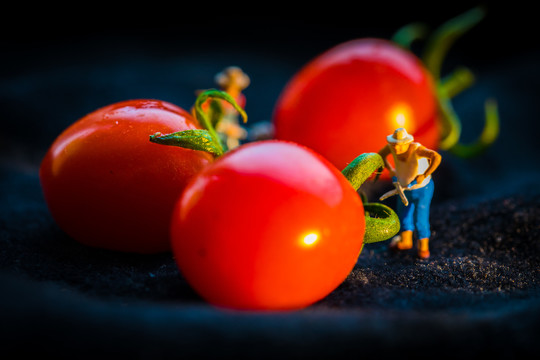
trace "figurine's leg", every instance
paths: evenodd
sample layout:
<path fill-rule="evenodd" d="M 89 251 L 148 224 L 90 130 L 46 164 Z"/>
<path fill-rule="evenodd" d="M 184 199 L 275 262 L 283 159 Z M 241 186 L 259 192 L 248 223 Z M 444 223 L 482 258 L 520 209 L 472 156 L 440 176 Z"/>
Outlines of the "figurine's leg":
<path fill-rule="evenodd" d="M 407 206 L 404 205 L 399 197 L 397 199 L 397 213 L 400 220 L 400 225 L 401 231 L 400 236 L 395 237 L 390 244 L 390 248 L 393 250 L 407 250 L 413 248 L 413 239 L 412 239 L 414 228 L 414 222 L 413 220 L 415 205 L 411 200 L 407 193 L 407 197 L 409 201 L 409 205 Z"/>
<path fill-rule="evenodd" d="M 426 259 L 430 257 L 429 245 L 429 241 L 431 234 L 429 219 L 430 206 L 434 190 L 434 185 L 432 180 L 426 186 L 415 191 L 418 196 L 416 211 L 415 223 L 418 234 L 419 241 L 418 244 L 418 256 L 423 259 Z"/>

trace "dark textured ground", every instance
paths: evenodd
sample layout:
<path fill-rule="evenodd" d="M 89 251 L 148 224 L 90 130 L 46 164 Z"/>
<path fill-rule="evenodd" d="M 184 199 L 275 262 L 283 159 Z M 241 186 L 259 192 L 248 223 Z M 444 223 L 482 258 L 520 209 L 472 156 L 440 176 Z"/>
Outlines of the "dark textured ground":
<path fill-rule="evenodd" d="M 413 251 L 393 254 L 386 250 L 387 242 L 365 246 L 356 267 L 344 283 L 322 301 L 302 311 L 278 313 L 248 313 L 218 310 L 205 304 L 183 280 L 169 254 L 146 256 L 116 253 L 84 247 L 66 236 L 54 223 L 42 198 L 37 171 L 43 153 L 58 133 L 76 119 L 100 106 L 129 98 L 148 97 L 167 100 L 189 109 L 196 89 L 211 87 L 213 74 L 231 64 L 242 66 L 253 80 L 247 91 L 249 121 L 268 120 L 275 98 L 290 75 L 308 59 L 337 42 L 356 36 L 386 36 L 409 19 L 364 20 L 364 26 L 326 24 L 316 21 L 304 23 L 283 20 L 279 26 L 267 19 L 243 24 L 250 30 L 237 41 L 210 40 L 195 47 L 191 40 L 194 32 L 171 26 L 168 36 L 142 29 L 134 34 L 120 28 L 89 32 L 77 26 L 69 34 L 45 27 L 33 37 L 13 36 L 4 38 L 0 90 L 1 117 L 0 148 L 0 342 L 2 349 L 18 353 L 53 354 L 85 358 L 109 355 L 121 358 L 241 358 L 351 358 L 359 356 L 493 357 L 498 359 L 538 355 L 536 342 L 540 331 L 540 171 L 538 140 L 540 129 L 537 108 L 540 80 L 537 47 L 527 42 L 527 17 L 509 34 L 501 30 L 501 16 L 507 9 L 496 9 L 491 19 L 458 46 L 449 61 L 468 64 L 478 76 L 476 85 L 456 98 L 454 104 L 464 120 L 464 137 L 473 138 L 482 124 L 482 101 L 489 96 L 499 100 L 502 133 L 498 142 L 480 158 L 465 161 L 443 152 L 443 163 L 435 175 L 436 191 L 431 215 L 433 231 L 430 261 L 417 260 Z M 424 19 L 406 12 L 414 20 Z"/>

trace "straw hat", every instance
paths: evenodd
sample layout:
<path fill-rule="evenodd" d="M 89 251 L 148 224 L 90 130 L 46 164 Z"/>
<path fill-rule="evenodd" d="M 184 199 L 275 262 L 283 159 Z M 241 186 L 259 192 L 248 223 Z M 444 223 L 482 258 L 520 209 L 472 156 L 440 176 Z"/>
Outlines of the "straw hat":
<path fill-rule="evenodd" d="M 388 135 L 387 137 L 387 141 L 388 143 L 397 144 L 403 144 L 411 142 L 415 139 L 414 138 L 413 136 L 407 133 L 406 129 L 402 128 L 397 128 L 392 135 Z"/>

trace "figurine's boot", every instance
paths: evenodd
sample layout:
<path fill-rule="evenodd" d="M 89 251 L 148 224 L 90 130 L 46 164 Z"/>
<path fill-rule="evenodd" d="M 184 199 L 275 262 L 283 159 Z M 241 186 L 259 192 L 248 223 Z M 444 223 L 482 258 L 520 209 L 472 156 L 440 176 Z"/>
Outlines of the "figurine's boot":
<path fill-rule="evenodd" d="M 429 238 L 422 238 L 424 239 L 420 239 L 418 245 L 418 257 L 422 259 L 427 259 L 430 257 L 429 244 Z"/>
<path fill-rule="evenodd" d="M 390 245 L 390 249 L 395 250 L 407 250 L 412 248 L 413 246 L 413 241 L 412 237 L 414 232 L 406 230 L 408 231 L 405 231 L 401 232 L 400 236 L 396 236 L 392 241 Z"/>

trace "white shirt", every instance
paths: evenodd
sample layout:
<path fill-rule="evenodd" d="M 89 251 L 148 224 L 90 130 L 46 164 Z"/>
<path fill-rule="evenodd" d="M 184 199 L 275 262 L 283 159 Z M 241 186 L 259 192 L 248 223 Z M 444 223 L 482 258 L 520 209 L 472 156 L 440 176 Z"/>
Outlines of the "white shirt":
<path fill-rule="evenodd" d="M 409 155 L 406 159 L 399 159 L 397 155 L 392 150 L 392 154 L 394 159 L 396 176 L 400 184 L 404 187 L 408 186 L 418 175 L 425 173 L 429 166 L 429 159 L 418 155 L 416 150 L 421 146 L 419 143 L 413 142 L 407 151 Z M 428 176 L 419 187 L 423 187 L 429 183 L 431 176 Z"/>

